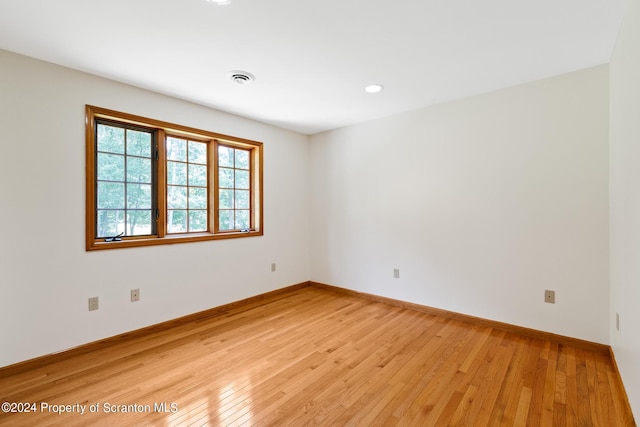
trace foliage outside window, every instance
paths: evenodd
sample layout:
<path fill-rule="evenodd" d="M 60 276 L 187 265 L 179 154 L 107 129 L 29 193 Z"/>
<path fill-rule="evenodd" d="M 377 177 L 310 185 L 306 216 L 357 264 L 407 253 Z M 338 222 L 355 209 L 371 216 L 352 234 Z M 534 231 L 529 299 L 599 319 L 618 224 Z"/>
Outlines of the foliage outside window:
<path fill-rule="evenodd" d="M 262 143 L 219 134 L 95 107 L 87 106 L 86 130 L 87 168 L 86 250 L 106 249 L 262 235 Z"/>

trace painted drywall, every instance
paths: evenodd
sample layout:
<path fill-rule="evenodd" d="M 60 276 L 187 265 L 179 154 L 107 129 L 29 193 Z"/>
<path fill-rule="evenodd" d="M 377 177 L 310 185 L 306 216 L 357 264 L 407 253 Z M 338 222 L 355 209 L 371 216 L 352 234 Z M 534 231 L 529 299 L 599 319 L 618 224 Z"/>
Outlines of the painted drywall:
<path fill-rule="evenodd" d="M 306 136 L 11 53 L 0 50 L 0 291 L 0 367 L 29 359 L 308 280 L 309 140 Z M 264 236 L 252 238 L 87 253 L 84 248 L 85 208 L 85 156 L 84 141 L 85 103 L 138 115 L 264 142 Z M 100 310 L 88 312 L 87 298 L 100 296 Z M 131 304 L 129 291 L 135 287 L 141 290 L 141 301 Z M 277 272 L 270 272 L 271 262 L 277 262 Z"/>
<path fill-rule="evenodd" d="M 609 343 L 608 188 L 608 69 L 605 65 L 487 94 L 311 136 L 311 280 L 333 285 L 601 343 Z M 543 302 L 545 289 L 556 290 L 556 304 Z M 393 279 L 393 268 L 400 268 L 400 279 Z M 371 102 L 384 101 L 372 96 Z"/>
<path fill-rule="evenodd" d="M 628 8 L 610 65 L 611 116 L 610 151 L 611 194 L 611 324 L 611 343 L 632 408 L 636 417 L 640 416 L 640 332 L 640 78 L 640 0 L 633 0 L 628 3 Z M 616 313 L 620 316 L 619 331 L 616 326 Z"/>

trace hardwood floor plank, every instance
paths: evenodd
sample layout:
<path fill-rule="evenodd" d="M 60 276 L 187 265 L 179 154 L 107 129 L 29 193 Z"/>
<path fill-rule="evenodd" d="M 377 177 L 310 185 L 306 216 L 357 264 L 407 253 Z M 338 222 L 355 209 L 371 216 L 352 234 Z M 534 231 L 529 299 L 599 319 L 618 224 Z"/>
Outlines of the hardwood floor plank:
<path fill-rule="evenodd" d="M 466 389 L 465 393 L 461 396 L 461 400 L 457 398 L 449 400 L 459 402 L 454 412 L 450 418 L 445 411 L 438 420 L 437 424 L 441 425 L 462 426 L 471 425 L 467 419 L 468 414 L 470 414 L 471 404 L 473 403 L 478 391 L 477 387 L 473 385 L 469 385 Z M 448 418 L 448 421 L 445 423 Z"/>
<path fill-rule="evenodd" d="M 522 385 L 521 372 L 525 360 L 524 356 L 530 339 L 523 337 L 518 337 L 510 334 L 505 337 L 506 342 L 515 347 L 511 362 L 508 367 L 507 371 L 501 381 L 497 398 L 490 415 L 488 425 L 513 425 L 514 421 L 513 417 L 516 412 L 519 399 L 519 390 Z"/>
<path fill-rule="evenodd" d="M 558 358 L 558 343 L 549 343 L 549 350 L 547 356 L 547 368 L 545 373 L 544 386 L 542 392 L 542 403 L 540 421 L 540 425 L 547 426 L 553 425 L 554 419 L 553 415 L 554 411 L 554 405 L 556 385 L 557 357 Z"/>
<path fill-rule="evenodd" d="M 520 394 L 518 406 L 516 412 L 514 425 L 518 426 L 522 426 L 527 425 L 527 421 L 530 408 L 530 403 L 532 390 L 528 387 L 523 387 Z"/>
<path fill-rule="evenodd" d="M 576 349 L 576 375 L 578 406 L 578 425 L 593 425 L 594 423 L 591 417 L 591 401 L 590 397 L 592 393 L 589 393 L 589 383 L 585 357 L 584 352 L 580 349 Z"/>
<path fill-rule="evenodd" d="M 470 409 L 466 415 L 465 422 L 469 425 L 473 424 L 480 425 L 489 425 L 489 421 L 493 408 L 496 404 L 500 391 L 496 384 L 501 384 L 512 361 L 515 350 L 515 346 L 510 342 L 511 337 L 507 337 L 504 331 L 500 331 L 497 336 L 501 337 L 501 344 L 495 348 L 489 348 L 485 356 L 484 360 L 487 366 L 480 375 L 476 375 L 476 378 L 471 382 L 478 387 L 478 398 L 472 403 Z M 503 345 L 506 340 L 510 345 Z"/>
<path fill-rule="evenodd" d="M 565 348 L 567 356 L 566 361 L 566 418 L 567 426 L 573 426 L 578 425 L 578 388 L 576 358 L 576 349 L 568 346 Z"/>
<path fill-rule="evenodd" d="M 482 369 L 486 369 L 487 364 L 483 356 L 491 346 L 484 345 L 489 340 L 490 333 L 483 334 L 478 331 L 474 341 L 473 350 L 468 353 L 459 369 L 460 373 L 464 371 L 465 375 L 437 419 L 436 425 L 463 425 L 468 421 L 464 419 L 471 415 L 469 408 L 476 398 L 478 386 L 475 380 L 477 373 Z"/>
<path fill-rule="evenodd" d="M 250 300 L 245 305 L 234 305 L 188 322 L 177 321 L 168 329 L 147 328 L 147 334 L 135 333 L 96 346 L 92 351 L 81 350 L 52 358 L 52 362 L 27 369 L 29 363 L 0 373 L 0 401 L 37 403 L 37 413 L 0 413 L 0 426 L 111 426 L 116 425 L 195 426 L 232 425 L 245 426 L 334 426 L 341 425 L 386 426 L 407 425 L 432 426 L 567 425 L 635 426 L 622 385 L 611 356 L 598 348 L 548 340 L 458 318 L 413 310 L 411 306 L 391 305 L 355 295 L 312 287 L 299 287 L 287 292 Z M 96 411 L 58 413 L 39 407 L 43 405 L 98 405 Z"/>
<path fill-rule="evenodd" d="M 541 357 L 538 361 L 538 365 L 536 371 L 531 393 L 529 416 L 527 420 L 527 425 L 534 426 L 542 425 L 541 420 L 543 409 L 542 402 L 544 395 L 544 390 L 546 377 L 546 373 L 548 366 L 548 361 Z"/>

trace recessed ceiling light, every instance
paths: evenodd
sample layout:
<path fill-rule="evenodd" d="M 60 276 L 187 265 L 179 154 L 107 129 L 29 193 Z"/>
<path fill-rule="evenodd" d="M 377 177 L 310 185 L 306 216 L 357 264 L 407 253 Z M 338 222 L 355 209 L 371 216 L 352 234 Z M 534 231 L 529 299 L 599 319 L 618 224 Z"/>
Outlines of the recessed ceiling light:
<path fill-rule="evenodd" d="M 229 0 L 206 0 L 207 2 L 212 3 L 219 6 L 231 4 L 230 3 L 233 1 Z"/>
<path fill-rule="evenodd" d="M 245 71 L 235 70 L 231 71 L 227 74 L 230 80 L 238 84 L 245 85 L 253 83 L 255 80 L 255 76 Z"/>
<path fill-rule="evenodd" d="M 377 93 L 383 90 L 384 88 L 385 87 L 379 84 L 373 84 L 366 87 L 365 86 L 365 91 L 369 93 Z"/>

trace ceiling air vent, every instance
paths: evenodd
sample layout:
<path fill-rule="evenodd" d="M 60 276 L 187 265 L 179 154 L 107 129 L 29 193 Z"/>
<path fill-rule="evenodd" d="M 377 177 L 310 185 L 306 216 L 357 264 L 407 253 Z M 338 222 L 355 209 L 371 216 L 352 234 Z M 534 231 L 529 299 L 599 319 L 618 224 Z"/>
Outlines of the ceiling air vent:
<path fill-rule="evenodd" d="M 238 84 L 244 85 L 251 84 L 255 79 L 255 77 L 250 73 L 243 71 L 232 71 L 228 73 L 230 80 Z"/>

